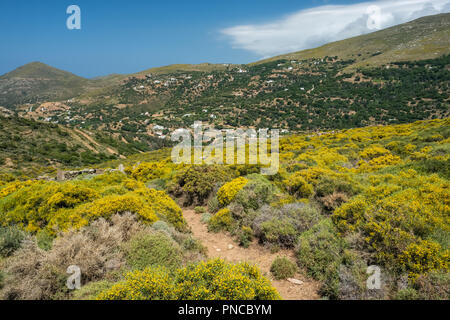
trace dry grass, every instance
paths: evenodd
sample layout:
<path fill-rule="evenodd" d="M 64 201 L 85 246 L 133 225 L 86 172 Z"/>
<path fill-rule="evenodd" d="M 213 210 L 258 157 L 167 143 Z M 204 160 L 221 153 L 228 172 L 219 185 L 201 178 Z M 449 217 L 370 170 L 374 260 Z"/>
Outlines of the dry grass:
<path fill-rule="evenodd" d="M 142 225 L 131 213 L 112 217 L 111 222 L 101 219 L 93 223 L 89 226 L 77 232 L 72 231 L 63 234 L 55 240 L 51 251 L 45 251 L 38 248 L 35 241 L 29 241 L 10 259 L 6 263 L 5 271 L 7 275 L 4 287 L 0 292 L 0 298 L 25 300 L 58 299 L 67 298 L 68 294 L 65 284 L 67 277 L 66 270 L 71 265 L 76 265 L 80 267 L 82 274 L 82 284 L 104 279 L 107 274 L 113 271 L 118 270 L 125 264 L 125 259 L 120 249 L 121 244 L 129 240 L 134 235 L 141 232 L 150 231 L 150 227 Z"/>

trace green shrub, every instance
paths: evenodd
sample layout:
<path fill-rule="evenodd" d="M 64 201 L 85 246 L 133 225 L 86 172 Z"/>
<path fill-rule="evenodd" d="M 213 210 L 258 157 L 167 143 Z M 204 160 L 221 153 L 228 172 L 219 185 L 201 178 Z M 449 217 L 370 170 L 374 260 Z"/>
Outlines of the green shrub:
<path fill-rule="evenodd" d="M 346 200 L 359 192 L 359 188 L 355 182 L 346 181 L 341 178 L 328 176 L 322 176 L 319 180 L 315 187 L 315 195 L 316 199 L 326 207 L 330 211 L 334 209 L 343 203 L 337 199 L 332 198 L 338 198 L 337 194 L 346 201 Z M 332 203 L 336 201 L 336 204 Z"/>
<path fill-rule="evenodd" d="M 156 222 L 152 225 L 152 228 L 155 230 L 168 232 L 166 233 L 170 234 L 173 229 L 165 222 L 160 220 Z"/>
<path fill-rule="evenodd" d="M 248 248 L 253 238 L 253 231 L 250 227 L 246 226 L 243 226 L 238 234 L 239 242 L 239 244 L 245 248 Z"/>
<path fill-rule="evenodd" d="M 207 210 L 203 207 L 198 206 L 194 208 L 195 213 L 200 214 L 207 212 L 205 211 Z"/>
<path fill-rule="evenodd" d="M 21 247 L 22 243 L 25 238 L 25 233 L 17 227 L 13 226 L 11 227 L 0 227 L 0 256 L 7 257 L 13 254 L 17 250 Z"/>
<path fill-rule="evenodd" d="M 443 160 L 437 159 L 425 159 L 427 160 L 418 161 L 415 165 L 415 166 L 418 170 L 427 174 L 431 174 L 436 173 L 447 179 L 450 179 L 450 159 Z"/>
<path fill-rule="evenodd" d="M 395 296 L 395 299 L 398 300 L 417 300 L 419 296 L 416 290 L 412 288 L 405 288 L 407 289 L 402 289 L 397 292 Z"/>
<path fill-rule="evenodd" d="M 291 278 L 294 276 L 297 271 L 297 266 L 291 261 L 288 258 L 284 257 L 277 257 L 273 262 L 270 270 L 273 275 L 274 275 L 275 279 L 280 280 L 284 279 Z"/>
<path fill-rule="evenodd" d="M 300 234 L 309 229 L 315 224 L 320 221 L 322 217 L 316 208 L 308 204 L 298 203 L 291 203 L 278 208 L 267 206 L 262 207 L 257 213 L 252 226 L 255 232 L 256 237 L 263 243 L 269 243 L 283 247 L 289 248 L 294 246 Z"/>
<path fill-rule="evenodd" d="M 450 300 L 450 273 L 445 271 L 435 271 L 428 274 L 419 276 L 414 282 L 413 286 L 416 290 L 418 294 L 418 298 L 424 300 Z"/>
<path fill-rule="evenodd" d="M 232 175 L 231 171 L 219 166 L 208 166 L 204 165 L 200 166 L 194 165 L 196 166 L 190 166 L 178 173 L 175 177 L 174 184 L 168 189 L 176 196 L 185 196 L 186 203 L 184 204 L 189 205 L 195 203 L 202 205 L 208 198 L 211 193 L 219 186 L 232 179 Z"/>
<path fill-rule="evenodd" d="M 124 246 L 127 264 L 133 269 L 142 270 L 150 266 L 162 266 L 171 269 L 178 267 L 181 263 L 182 252 L 177 243 L 175 243 L 165 232 L 157 232 L 149 234 L 147 233 L 142 233 L 135 236 L 127 243 Z"/>
<path fill-rule="evenodd" d="M 266 221 L 261 224 L 261 231 L 260 238 L 263 243 L 268 242 L 273 244 L 277 244 L 283 247 L 289 248 L 294 246 L 297 238 L 297 233 L 293 225 L 289 223 L 290 222 L 285 220 L 271 219 L 273 220 Z"/>
<path fill-rule="evenodd" d="M 4 285 L 5 274 L 4 273 L 1 269 L 0 272 L 0 289 L 2 289 Z"/>
<path fill-rule="evenodd" d="M 47 230 L 40 230 L 36 235 L 36 239 L 38 247 L 46 251 L 49 251 L 52 247 L 54 236 L 50 234 Z"/>
<path fill-rule="evenodd" d="M 339 269 L 342 261 L 344 244 L 342 239 L 338 237 L 337 233 L 330 219 L 324 219 L 307 231 L 302 234 L 299 239 L 299 243 L 296 250 L 298 259 L 300 266 L 305 267 L 309 275 L 322 283 L 321 293 L 331 298 L 337 298 L 339 287 Z"/>
<path fill-rule="evenodd" d="M 202 223 L 206 224 L 209 223 L 209 222 L 212 217 L 212 215 L 208 213 L 203 213 L 201 219 Z"/>
<path fill-rule="evenodd" d="M 250 210 L 256 210 L 260 208 L 265 204 L 270 203 L 275 192 L 275 188 L 267 178 L 258 174 L 252 174 L 247 177 L 248 181 L 246 185 L 235 195 L 233 202 L 239 204 L 243 207 L 245 212 L 247 212 Z"/>
<path fill-rule="evenodd" d="M 106 280 L 101 280 L 103 281 L 92 282 L 82 286 L 80 290 L 77 290 L 73 291 L 72 298 L 74 300 L 94 300 L 96 296 L 102 292 L 107 290 L 111 288 L 111 287 L 115 284 L 111 282 Z"/>
<path fill-rule="evenodd" d="M 209 199 L 207 204 L 208 206 L 208 211 L 212 213 L 216 213 L 220 208 L 220 205 L 218 200 L 217 197 L 214 196 Z"/>
<path fill-rule="evenodd" d="M 154 189 L 160 191 L 162 191 L 166 189 L 166 180 L 160 179 L 156 179 L 149 181 L 146 184 L 145 182 L 146 187 L 150 189 Z"/>
<path fill-rule="evenodd" d="M 200 240 L 196 239 L 191 236 L 187 237 L 182 243 L 183 250 L 184 249 L 189 251 L 193 251 L 201 253 L 206 253 L 206 248 L 205 248 Z"/>

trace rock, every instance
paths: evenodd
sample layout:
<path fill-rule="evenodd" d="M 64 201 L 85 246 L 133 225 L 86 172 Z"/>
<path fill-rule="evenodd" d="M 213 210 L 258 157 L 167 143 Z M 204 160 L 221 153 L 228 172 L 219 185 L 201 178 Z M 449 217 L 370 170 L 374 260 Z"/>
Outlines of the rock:
<path fill-rule="evenodd" d="M 57 181 L 63 181 L 65 180 L 65 176 L 64 171 L 60 170 L 58 170 L 57 173 Z"/>
<path fill-rule="evenodd" d="M 113 259 L 108 261 L 107 261 L 105 265 L 106 270 L 109 271 L 117 270 L 121 268 L 122 264 L 119 259 Z"/>
<path fill-rule="evenodd" d="M 235 247 L 231 244 L 229 244 L 228 247 L 229 250 L 231 250 Z"/>
<path fill-rule="evenodd" d="M 215 250 L 218 252 L 220 252 L 222 250 L 218 248 L 218 249 Z"/>
<path fill-rule="evenodd" d="M 303 281 L 292 278 L 289 278 L 286 280 L 292 283 L 298 285 L 302 285 L 304 282 Z"/>

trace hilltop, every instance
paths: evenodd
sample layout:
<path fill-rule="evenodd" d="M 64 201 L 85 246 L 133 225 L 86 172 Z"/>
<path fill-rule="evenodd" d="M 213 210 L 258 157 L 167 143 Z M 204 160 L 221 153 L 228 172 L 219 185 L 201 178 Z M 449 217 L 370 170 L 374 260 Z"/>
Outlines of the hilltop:
<path fill-rule="evenodd" d="M 39 62 L 34 62 L 18 68 L 0 77 L 0 105 L 12 108 L 17 104 L 30 103 L 37 101 L 48 101 L 54 99 L 66 99 L 81 94 L 85 89 L 84 87 L 88 80 L 75 75 L 69 72 L 60 70 Z"/>
<path fill-rule="evenodd" d="M 32 62 L 16 69 L 0 77 L 1 80 L 7 80 L 15 78 L 35 79 L 48 80 L 71 81 L 80 81 L 87 80 L 83 78 L 66 71 L 60 70 L 40 62 Z"/>
<path fill-rule="evenodd" d="M 347 67 L 349 69 L 355 69 L 359 67 L 368 66 L 377 67 L 389 63 L 403 61 L 408 61 L 430 59 L 449 53 L 450 41 L 448 36 L 450 27 L 450 13 L 428 16 L 406 23 L 375 32 L 327 44 L 323 46 L 316 48 L 278 56 L 257 62 L 254 64 L 260 64 L 283 59 L 289 60 L 296 59 L 300 60 L 316 58 L 323 58 L 337 55 L 343 59 L 355 59 L 354 63 Z"/>

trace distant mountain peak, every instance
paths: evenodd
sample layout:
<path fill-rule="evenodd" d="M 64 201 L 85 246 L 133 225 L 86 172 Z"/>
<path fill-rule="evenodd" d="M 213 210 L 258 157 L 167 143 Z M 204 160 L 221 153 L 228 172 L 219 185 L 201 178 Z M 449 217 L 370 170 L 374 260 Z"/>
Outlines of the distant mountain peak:
<path fill-rule="evenodd" d="M 24 65 L 0 77 L 2 79 L 22 78 L 35 79 L 64 80 L 84 79 L 69 72 L 55 68 L 39 61 L 35 61 Z"/>

